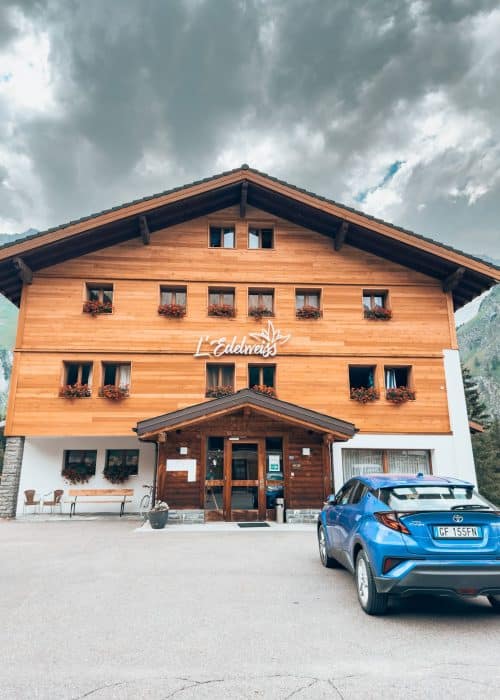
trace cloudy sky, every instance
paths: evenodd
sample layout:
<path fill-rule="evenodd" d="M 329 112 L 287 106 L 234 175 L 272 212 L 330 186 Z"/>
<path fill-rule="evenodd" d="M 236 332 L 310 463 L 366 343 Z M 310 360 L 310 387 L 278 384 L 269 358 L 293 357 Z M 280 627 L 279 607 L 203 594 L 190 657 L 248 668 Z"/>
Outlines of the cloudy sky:
<path fill-rule="evenodd" d="M 31 227 L 42 229 L 111 206 L 236 167 L 245 162 L 268 173 L 475 254 L 500 258 L 500 5 L 496 0 L 107 0 L 2 0 L 0 7 L 0 232 L 19 232 Z"/>

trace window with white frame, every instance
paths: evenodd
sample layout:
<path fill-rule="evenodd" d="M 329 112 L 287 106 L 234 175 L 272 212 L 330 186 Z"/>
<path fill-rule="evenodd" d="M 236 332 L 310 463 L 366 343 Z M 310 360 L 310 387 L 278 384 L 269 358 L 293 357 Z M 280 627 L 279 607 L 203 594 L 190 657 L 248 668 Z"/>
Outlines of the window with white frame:
<path fill-rule="evenodd" d="M 420 473 L 431 474 L 431 464 L 430 451 L 414 449 L 403 450 L 381 449 L 360 449 L 344 448 L 342 452 L 343 481 L 355 476 L 383 473 L 415 474 Z"/>

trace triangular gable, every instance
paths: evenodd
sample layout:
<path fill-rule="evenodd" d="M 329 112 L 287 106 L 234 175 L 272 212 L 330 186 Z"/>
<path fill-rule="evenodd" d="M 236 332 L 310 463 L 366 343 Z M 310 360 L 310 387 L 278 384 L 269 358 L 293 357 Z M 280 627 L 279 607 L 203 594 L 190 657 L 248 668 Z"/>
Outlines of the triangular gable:
<path fill-rule="evenodd" d="M 146 245 L 155 231 L 238 204 L 243 218 L 248 205 L 331 237 L 333 250 L 339 250 L 345 243 L 441 280 L 444 291 L 452 291 L 456 309 L 500 281 L 500 269 L 472 256 L 309 192 L 244 165 L 237 169 L 101 212 L 0 247 L 0 292 L 18 305 L 23 283 L 30 283 L 32 272 L 140 236 Z"/>

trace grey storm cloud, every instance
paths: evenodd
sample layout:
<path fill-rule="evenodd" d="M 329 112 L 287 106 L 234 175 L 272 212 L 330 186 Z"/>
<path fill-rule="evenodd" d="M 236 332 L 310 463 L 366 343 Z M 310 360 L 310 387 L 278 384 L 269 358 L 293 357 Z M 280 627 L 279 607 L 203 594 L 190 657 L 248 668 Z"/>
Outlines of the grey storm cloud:
<path fill-rule="evenodd" d="M 498 8 L 497 1 L 469 0 L 354 2 L 350 0 L 141 0 L 36 1 L 5 4 L 0 11 L 0 49 L 19 35 L 10 13 L 16 9 L 49 37 L 51 77 L 58 110 L 27 116 L 7 135 L 1 126 L 2 104 L 0 100 L 0 139 L 29 160 L 46 213 L 44 222 L 29 221 L 34 226 L 52 225 L 217 172 L 247 162 L 295 184 L 370 211 L 370 199 L 363 203 L 362 190 L 376 191 L 383 178 L 380 168 L 401 161 L 399 201 L 383 210 L 383 217 L 471 252 L 498 255 L 500 181 L 492 182 L 492 172 L 500 171 L 499 94 L 496 88 L 500 57 L 493 47 L 483 47 L 471 28 Z M 422 106 L 429 95 L 442 95 L 434 110 L 446 108 L 457 118 L 479 120 L 486 135 L 465 150 L 454 141 L 410 166 L 410 153 L 422 121 Z M 24 191 L 13 204 L 11 191 L 0 176 L 0 206 L 13 213 L 34 200 L 35 194 Z M 364 180 L 372 168 L 376 171 L 370 183 Z"/>

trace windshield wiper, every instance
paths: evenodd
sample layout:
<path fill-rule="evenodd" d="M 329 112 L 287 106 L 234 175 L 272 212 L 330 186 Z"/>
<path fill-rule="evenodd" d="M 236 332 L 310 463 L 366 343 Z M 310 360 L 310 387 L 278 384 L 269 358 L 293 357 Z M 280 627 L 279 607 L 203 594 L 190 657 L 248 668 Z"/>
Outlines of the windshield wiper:
<path fill-rule="evenodd" d="M 490 510 L 489 506 L 480 504 L 463 504 L 465 505 L 459 504 L 461 505 L 456 505 L 451 507 L 451 510 L 474 510 L 485 509 Z"/>

